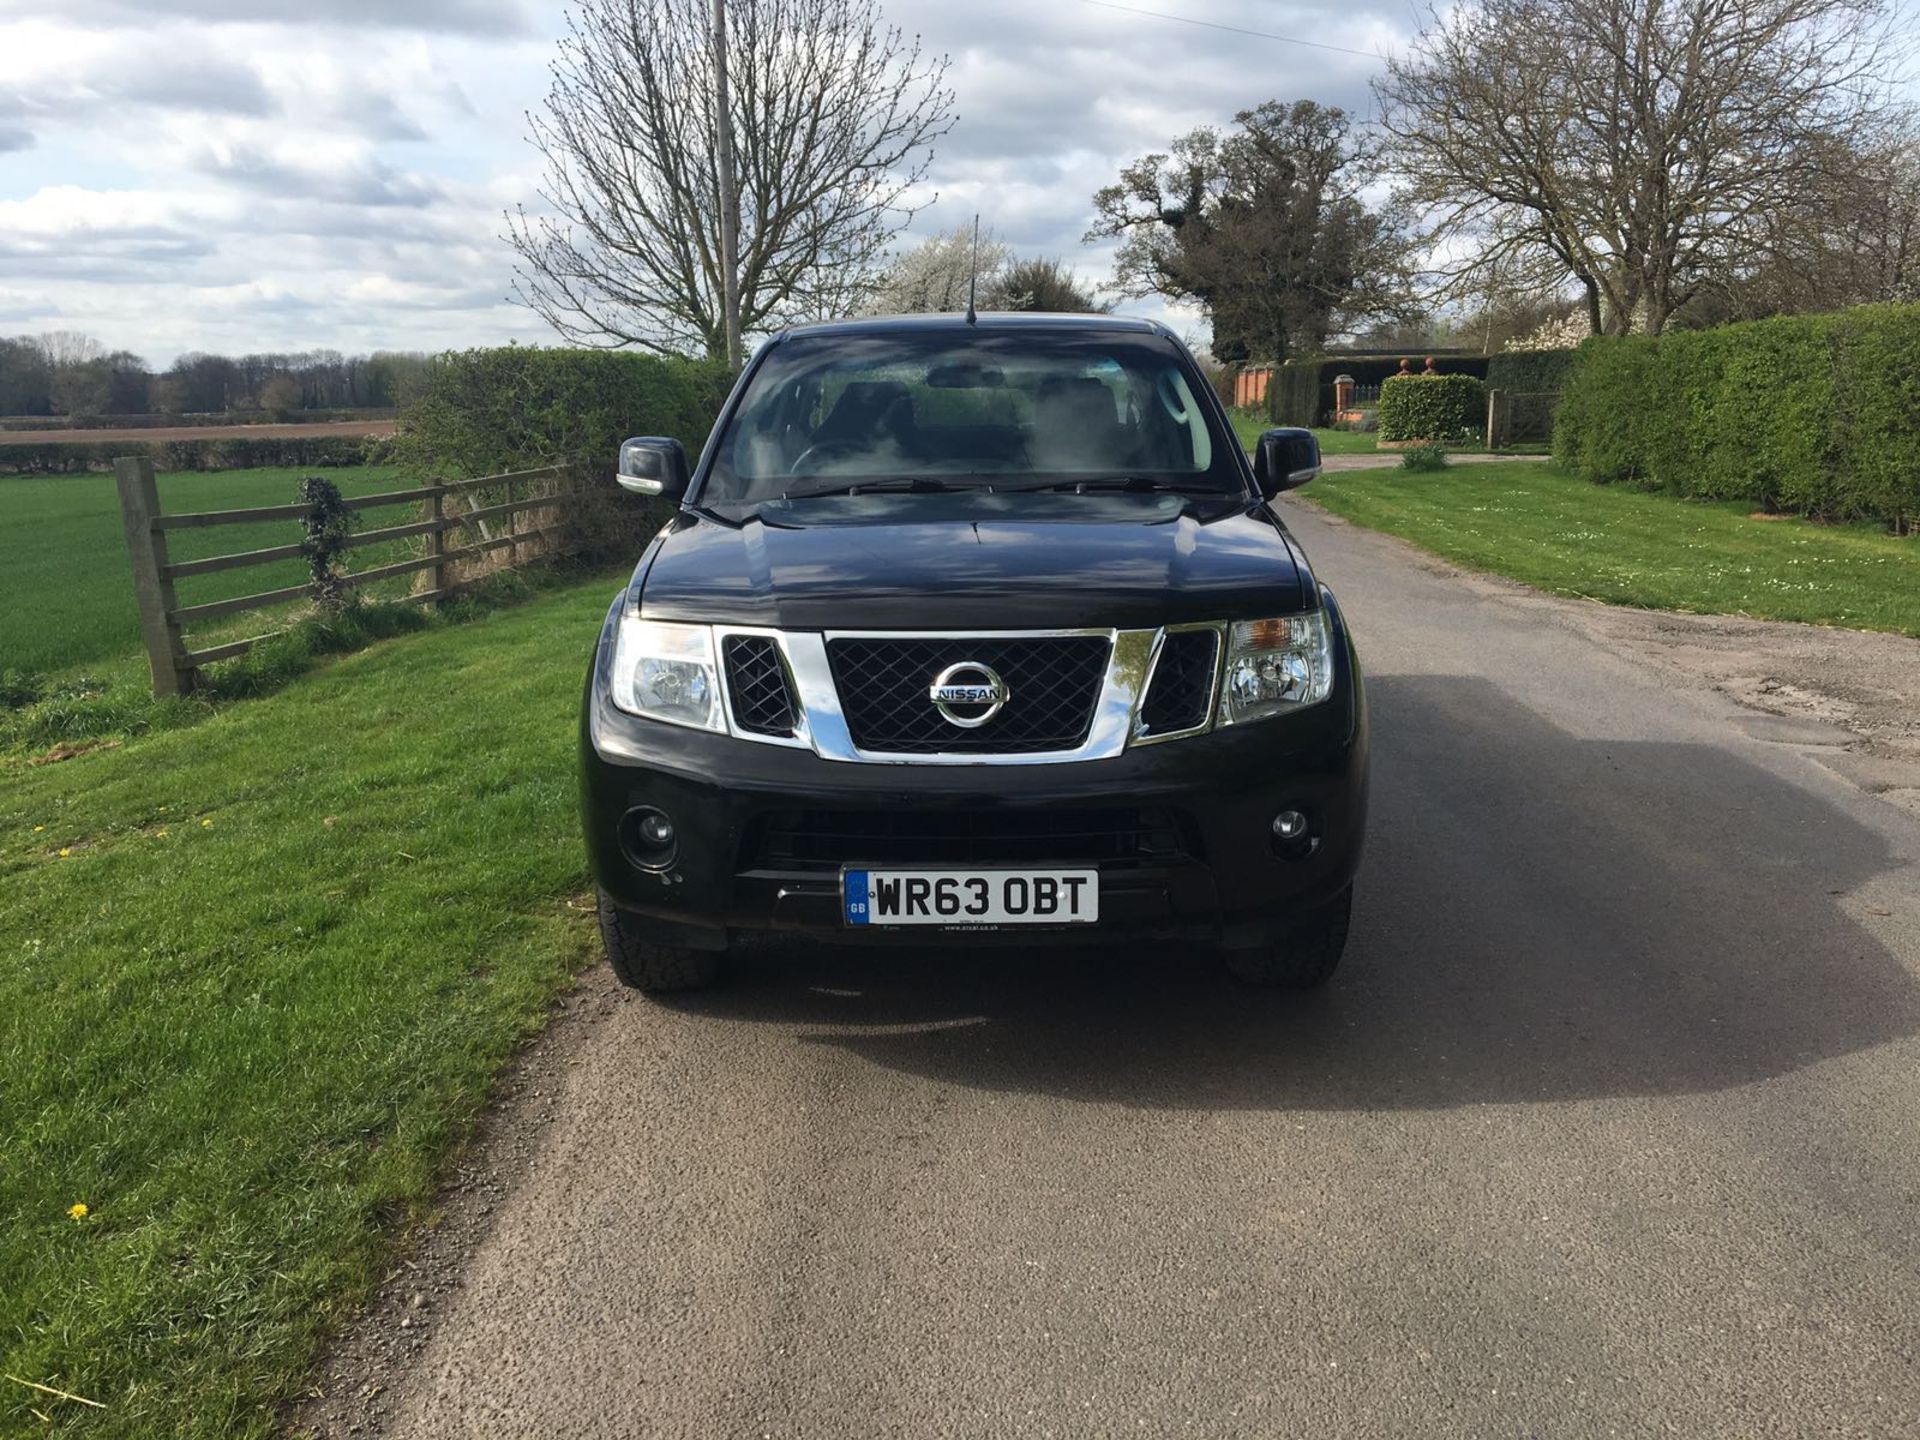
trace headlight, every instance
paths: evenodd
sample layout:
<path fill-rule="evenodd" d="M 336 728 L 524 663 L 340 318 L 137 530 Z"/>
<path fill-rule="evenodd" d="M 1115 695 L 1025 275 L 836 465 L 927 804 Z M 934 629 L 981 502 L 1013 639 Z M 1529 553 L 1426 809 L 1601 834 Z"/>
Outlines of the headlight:
<path fill-rule="evenodd" d="M 713 635 L 709 626 L 651 622 L 627 615 L 620 622 L 612 673 L 612 698 L 618 707 L 635 715 L 704 730 L 725 731 L 720 705 Z"/>
<path fill-rule="evenodd" d="M 1326 700 L 1332 688 L 1332 657 L 1330 633 L 1324 611 L 1272 619 L 1234 622 L 1229 628 L 1227 661 L 1217 723 L 1227 725 L 1262 718 Z"/>

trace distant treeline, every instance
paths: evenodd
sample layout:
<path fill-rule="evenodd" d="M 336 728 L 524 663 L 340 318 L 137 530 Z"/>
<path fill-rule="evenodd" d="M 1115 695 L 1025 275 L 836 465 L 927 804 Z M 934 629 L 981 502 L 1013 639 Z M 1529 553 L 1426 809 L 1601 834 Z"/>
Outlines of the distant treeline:
<path fill-rule="evenodd" d="M 0 338 L 0 416 L 89 417 L 251 412 L 290 413 L 314 410 L 390 409 L 401 404 L 429 362 L 426 356 L 410 352 L 384 352 L 350 357 L 335 351 L 254 354 L 232 357 L 193 351 L 183 355 L 164 371 L 154 371 L 141 357 L 125 351 L 110 351 L 90 337 L 66 331 L 27 337 Z"/>

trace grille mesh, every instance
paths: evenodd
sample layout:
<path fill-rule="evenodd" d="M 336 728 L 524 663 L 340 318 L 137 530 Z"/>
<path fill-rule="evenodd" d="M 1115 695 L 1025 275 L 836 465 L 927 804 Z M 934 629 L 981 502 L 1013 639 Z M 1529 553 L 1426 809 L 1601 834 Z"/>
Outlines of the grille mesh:
<path fill-rule="evenodd" d="M 755 734 L 786 737 L 794 734 L 797 722 L 796 709 L 776 642 L 764 636 L 729 636 L 725 642 L 724 651 L 734 722 L 741 730 Z"/>
<path fill-rule="evenodd" d="M 878 810 L 792 809 L 769 812 L 757 822 L 746 851 L 753 867 L 788 870 L 833 869 L 849 864 L 912 864 L 945 865 L 1042 863 L 1156 864 L 1198 853 L 1182 818 L 1162 808 L 1049 808 L 1011 810 Z"/>
<path fill-rule="evenodd" d="M 1171 733 L 1195 728 L 1205 723 L 1216 669 L 1218 637 L 1213 630 L 1174 631 L 1165 635 L 1155 673 L 1141 710 L 1144 733 L 1151 735 Z"/>
<path fill-rule="evenodd" d="M 1104 635 L 986 639 L 934 639 L 842 638 L 828 642 L 829 663 L 854 744 L 865 751 L 902 753 L 1033 753 L 1077 749 L 1086 739 L 1107 666 L 1110 643 Z M 953 725 L 936 710 L 927 694 L 935 678 L 947 667 L 964 662 L 990 666 L 1006 684 L 1010 699 L 993 718 L 974 730 Z"/>

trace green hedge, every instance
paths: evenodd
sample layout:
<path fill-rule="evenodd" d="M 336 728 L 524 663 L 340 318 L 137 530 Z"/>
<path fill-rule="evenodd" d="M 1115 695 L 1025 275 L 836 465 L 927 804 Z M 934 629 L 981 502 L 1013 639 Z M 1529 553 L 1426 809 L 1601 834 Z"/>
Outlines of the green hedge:
<path fill-rule="evenodd" d="M 384 459 L 390 442 L 381 437 L 316 436 L 309 438 L 244 438 L 156 441 L 127 440 L 23 443 L 0 443 L 0 472 L 39 474 L 77 474 L 110 469 L 115 458 L 147 455 L 159 471 L 203 471 L 263 467 L 300 467 L 325 468 L 376 463 Z"/>
<path fill-rule="evenodd" d="M 1314 426 L 1322 423 L 1323 413 L 1319 378 L 1320 360 L 1285 362 L 1270 375 L 1266 398 L 1269 423 L 1278 426 Z"/>
<path fill-rule="evenodd" d="M 1470 440 L 1485 427 L 1487 386 L 1482 380 L 1467 374 L 1393 375 L 1382 382 L 1379 410 L 1379 439 L 1385 442 Z"/>
<path fill-rule="evenodd" d="M 1591 340 L 1580 346 L 1556 420 L 1553 449 L 1560 463 L 1595 481 L 1632 483 L 1691 497 L 1740 501 L 1762 509 L 1839 519 L 1876 518 L 1904 531 L 1920 520 L 1920 305 L 1864 307 L 1831 315 L 1791 316 L 1668 335 Z"/>
<path fill-rule="evenodd" d="M 696 461 L 734 376 L 723 363 L 662 358 L 626 352 L 510 346 L 445 353 L 431 363 L 411 404 L 402 412 L 393 457 L 412 475 L 461 478 L 557 464 L 577 465 L 588 477 L 597 502 L 575 508 L 585 549 L 607 553 L 637 550 L 665 518 L 667 507 L 620 491 L 613 480 L 620 442 L 634 435 L 668 435 L 680 439 Z"/>
<path fill-rule="evenodd" d="M 173 414 L 153 412 L 146 413 L 61 416 L 0 416 L 0 433 L 18 431 L 210 427 L 226 427 L 251 424 L 323 424 L 353 421 L 375 421 L 392 419 L 397 412 L 393 408 L 256 410 Z"/>
<path fill-rule="evenodd" d="M 1268 391 L 1269 417 L 1273 424 L 1318 426 L 1326 423 L 1334 406 L 1334 378 L 1343 374 L 1351 376 L 1359 386 L 1376 386 L 1399 373 L 1404 365 L 1417 374 L 1425 364 L 1425 355 L 1393 352 L 1379 355 L 1353 354 L 1309 357 L 1287 362 L 1277 371 Z M 1438 372 L 1486 377 L 1489 361 L 1484 355 L 1438 354 L 1434 358 Z"/>
<path fill-rule="evenodd" d="M 1489 357 L 1485 376 L 1487 387 L 1513 393 L 1545 393 L 1562 391 L 1576 354 L 1574 349 L 1551 350 L 1503 352 Z"/>

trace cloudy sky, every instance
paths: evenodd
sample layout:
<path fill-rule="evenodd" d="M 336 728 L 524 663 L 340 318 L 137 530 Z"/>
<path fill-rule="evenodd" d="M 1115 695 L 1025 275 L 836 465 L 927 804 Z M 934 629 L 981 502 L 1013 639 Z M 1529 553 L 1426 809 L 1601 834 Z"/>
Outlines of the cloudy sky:
<path fill-rule="evenodd" d="M 561 5 L 512 0 L 0 0 L 0 335 L 76 329 L 163 365 L 183 350 L 416 349 L 551 338 L 535 316 L 508 302 L 511 254 L 499 238 L 504 208 L 533 198 L 539 167 L 525 141 L 524 112 L 542 101 Z M 951 58 L 959 121 L 937 150 L 929 177 L 939 199 L 915 223 L 920 232 L 963 224 L 975 210 L 1020 252 L 1062 255 L 1094 279 L 1105 275 L 1106 254 L 1081 246 L 1092 192 L 1133 157 L 1266 98 L 1311 98 L 1364 111 L 1377 59 L 1412 31 L 1408 4 L 1297 4 L 1282 0 L 1127 0 L 1128 10 L 1076 0 L 882 0 L 890 19 Z M 1363 52 L 1310 48 L 1212 26 L 1271 32 Z"/>

